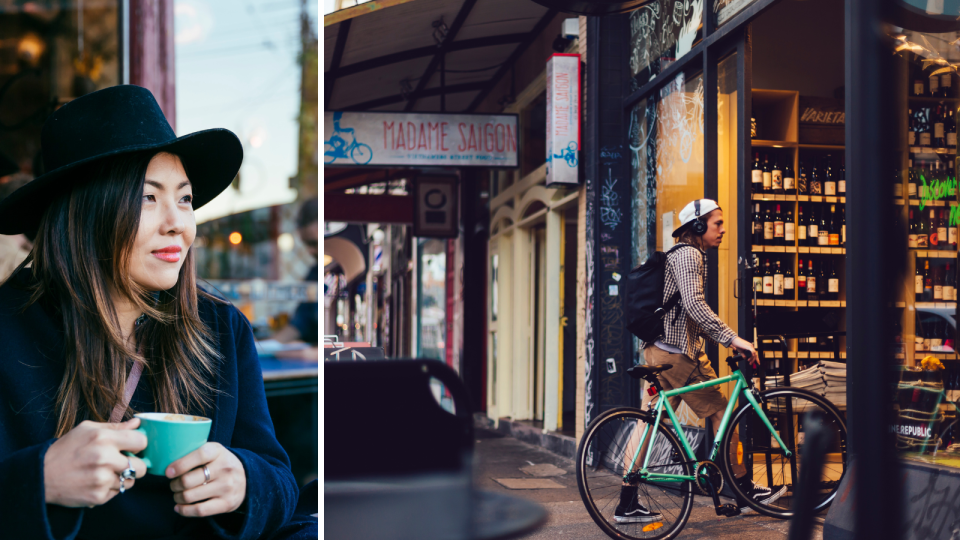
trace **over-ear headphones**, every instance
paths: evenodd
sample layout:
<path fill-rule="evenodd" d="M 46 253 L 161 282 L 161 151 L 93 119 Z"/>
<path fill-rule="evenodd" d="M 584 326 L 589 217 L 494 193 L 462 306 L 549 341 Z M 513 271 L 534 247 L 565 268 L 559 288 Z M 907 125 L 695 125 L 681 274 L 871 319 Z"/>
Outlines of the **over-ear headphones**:
<path fill-rule="evenodd" d="M 700 200 L 698 199 L 694 201 L 695 215 L 695 220 L 692 222 L 691 227 L 692 232 L 698 236 L 701 236 L 706 233 L 708 228 L 706 223 L 700 219 Z"/>

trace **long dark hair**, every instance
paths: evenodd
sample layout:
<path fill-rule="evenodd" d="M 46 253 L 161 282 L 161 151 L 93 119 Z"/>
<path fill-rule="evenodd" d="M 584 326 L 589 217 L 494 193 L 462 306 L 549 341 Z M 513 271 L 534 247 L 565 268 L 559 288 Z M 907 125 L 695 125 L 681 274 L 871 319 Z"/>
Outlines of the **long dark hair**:
<path fill-rule="evenodd" d="M 106 159 L 77 172 L 81 177 L 69 191 L 56 196 L 42 217 L 33 250 L 17 271 L 31 263 L 36 279 L 31 286 L 30 304 L 41 301 L 53 308 L 61 320 L 65 349 L 65 369 L 57 397 L 59 416 L 56 435 L 61 437 L 83 419 L 105 422 L 122 397 L 130 361 L 143 364 L 143 375 L 149 382 L 159 411 L 181 413 L 196 409 L 206 413 L 212 405 L 214 367 L 220 356 L 210 331 L 198 315 L 198 297 L 215 298 L 198 289 L 193 252 L 188 249 L 176 286 L 166 291 L 150 292 L 134 282 L 127 268 L 139 228 L 145 173 L 154 153 L 137 153 Z M 144 323 L 136 327 L 132 346 L 123 338 L 111 293 L 125 296 L 147 315 Z M 129 418 L 134 412 L 129 406 L 123 417 Z"/>

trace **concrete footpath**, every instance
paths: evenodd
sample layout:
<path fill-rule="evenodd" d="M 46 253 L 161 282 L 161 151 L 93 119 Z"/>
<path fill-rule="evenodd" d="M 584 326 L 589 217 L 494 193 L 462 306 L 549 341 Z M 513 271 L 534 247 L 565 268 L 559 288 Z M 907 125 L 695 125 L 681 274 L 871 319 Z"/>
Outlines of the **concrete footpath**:
<path fill-rule="evenodd" d="M 545 506 L 549 518 L 541 528 L 521 538 L 538 539 L 573 538 L 587 540 L 604 540 L 608 538 L 592 520 L 581 501 L 575 476 L 575 466 L 573 461 L 538 447 L 490 430 L 478 428 L 476 434 L 474 479 L 476 488 L 529 499 Z M 723 518 L 716 516 L 709 498 L 697 496 L 692 514 L 679 539 L 786 539 L 789 522 L 761 516 L 751 511 L 733 518 Z M 822 540 L 822 527 L 817 524 L 813 536 L 815 540 Z"/>

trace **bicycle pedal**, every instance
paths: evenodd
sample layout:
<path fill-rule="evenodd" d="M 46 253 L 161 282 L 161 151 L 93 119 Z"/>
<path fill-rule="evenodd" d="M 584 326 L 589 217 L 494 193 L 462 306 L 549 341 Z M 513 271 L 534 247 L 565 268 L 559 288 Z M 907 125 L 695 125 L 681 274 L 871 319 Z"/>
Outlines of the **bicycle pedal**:
<path fill-rule="evenodd" d="M 716 507 L 716 514 L 725 517 L 732 517 L 736 516 L 741 515 L 741 511 L 739 507 L 733 504 L 723 504 Z"/>

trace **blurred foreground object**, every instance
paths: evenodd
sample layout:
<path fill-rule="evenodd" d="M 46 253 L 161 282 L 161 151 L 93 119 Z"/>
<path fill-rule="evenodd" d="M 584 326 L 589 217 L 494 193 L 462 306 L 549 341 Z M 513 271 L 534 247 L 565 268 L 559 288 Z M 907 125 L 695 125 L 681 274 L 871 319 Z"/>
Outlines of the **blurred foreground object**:
<path fill-rule="evenodd" d="M 473 418 L 465 388 L 455 372 L 440 361 L 416 359 L 325 363 L 325 432 L 331 442 L 325 445 L 324 500 L 324 532 L 327 538 L 367 538 L 467 539 L 508 537 L 531 529 L 544 520 L 546 511 L 535 503 L 502 495 L 475 491 L 472 486 Z M 449 394 L 452 412 L 440 407 L 436 391 Z M 395 421 L 401 418 L 416 418 L 414 422 Z"/>

